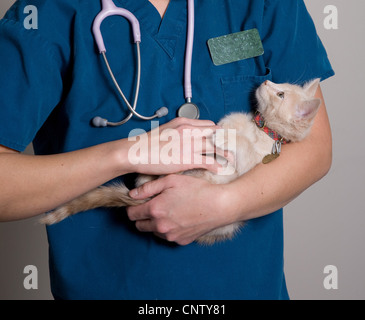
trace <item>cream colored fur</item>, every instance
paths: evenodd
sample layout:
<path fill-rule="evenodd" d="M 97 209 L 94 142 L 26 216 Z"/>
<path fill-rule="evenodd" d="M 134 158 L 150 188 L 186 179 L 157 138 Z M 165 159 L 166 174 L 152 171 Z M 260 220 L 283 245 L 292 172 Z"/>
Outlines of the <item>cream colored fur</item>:
<path fill-rule="evenodd" d="M 258 106 L 257 110 L 261 113 L 266 121 L 266 125 L 288 140 L 296 142 L 305 138 L 309 132 L 320 105 L 320 100 L 314 98 L 320 79 L 315 79 L 302 87 L 290 84 L 276 84 L 266 80 L 256 91 Z M 204 170 L 192 170 L 182 173 L 204 179 L 216 184 L 225 184 L 244 174 L 262 161 L 265 156 L 271 153 L 274 141 L 254 123 L 252 114 L 232 113 L 221 120 L 219 124 L 227 133 L 229 129 L 234 129 L 236 133 L 236 149 L 230 151 L 226 133 L 224 137 L 217 135 L 214 142 L 217 147 L 232 152 L 235 157 L 234 163 L 227 163 L 226 170 L 233 172 L 228 175 L 222 174 L 218 175 Z M 113 184 L 97 188 L 56 209 L 42 218 L 41 222 L 48 224 L 54 224 L 76 213 L 100 207 L 121 207 L 138 205 L 148 200 L 141 201 L 130 198 L 128 194 L 129 190 L 122 184 Z M 212 244 L 216 242 L 231 239 L 244 223 L 238 222 L 212 231 L 196 240 L 202 244 Z M 137 187 L 159 177 L 153 176 L 140 175 L 136 182 Z"/>

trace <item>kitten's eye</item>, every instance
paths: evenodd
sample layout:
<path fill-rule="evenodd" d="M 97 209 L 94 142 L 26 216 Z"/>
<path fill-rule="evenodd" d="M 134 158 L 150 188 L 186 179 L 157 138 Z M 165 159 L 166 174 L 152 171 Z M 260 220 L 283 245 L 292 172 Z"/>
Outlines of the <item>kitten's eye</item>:
<path fill-rule="evenodd" d="M 278 92 L 277 95 L 280 99 L 284 99 L 285 95 L 285 93 L 283 92 Z"/>

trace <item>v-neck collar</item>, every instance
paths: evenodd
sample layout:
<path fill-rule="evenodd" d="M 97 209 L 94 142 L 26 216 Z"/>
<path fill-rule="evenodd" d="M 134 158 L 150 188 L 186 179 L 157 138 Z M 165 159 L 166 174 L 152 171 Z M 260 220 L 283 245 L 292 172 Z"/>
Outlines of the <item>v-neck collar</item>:
<path fill-rule="evenodd" d="M 171 0 L 162 19 L 156 8 L 147 0 L 114 0 L 118 6 L 120 6 L 132 12 L 136 16 L 140 23 L 142 36 L 142 44 L 143 42 L 143 33 L 146 32 L 157 42 L 171 59 L 174 57 L 177 40 L 182 36 L 186 36 L 187 16 L 187 0 Z"/>

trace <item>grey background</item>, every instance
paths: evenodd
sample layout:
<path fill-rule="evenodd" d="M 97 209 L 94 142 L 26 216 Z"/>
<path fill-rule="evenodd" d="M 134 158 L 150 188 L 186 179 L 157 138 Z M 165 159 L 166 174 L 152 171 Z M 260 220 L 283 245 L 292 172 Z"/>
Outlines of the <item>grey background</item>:
<path fill-rule="evenodd" d="M 292 299 L 365 299 L 365 251 L 363 247 L 365 240 L 365 212 L 363 204 L 365 182 L 364 120 L 365 116 L 364 95 L 365 73 L 364 47 L 365 22 L 363 18 L 365 10 L 365 1 L 361 0 L 306 0 L 307 6 L 315 22 L 319 34 L 327 49 L 331 61 L 337 75 L 321 84 L 323 90 L 331 122 L 334 141 L 334 159 L 331 173 L 285 208 L 285 267 L 289 292 Z M 4 223 L 0 224 L 0 299 L 52 299 L 49 286 L 48 259 L 48 246 L 44 227 L 37 224 L 37 218 L 24 221 Z M 25 290 L 23 286 L 24 275 L 23 270 L 26 265 L 36 265 L 39 273 L 39 284 L 37 290 Z M 334 5 L 338 8 L 339 18 L 339 30 L 326 30 L 322 24 L 326 16 L 323 12 L 326 5 Z M 323 285 L 325 276 L 324 269 L 328 265 L 335 265 L 338 269 L 338 290 L 326 290 Z M 2 0 L 0 4 L 0 17 L 14 1 Z"/>

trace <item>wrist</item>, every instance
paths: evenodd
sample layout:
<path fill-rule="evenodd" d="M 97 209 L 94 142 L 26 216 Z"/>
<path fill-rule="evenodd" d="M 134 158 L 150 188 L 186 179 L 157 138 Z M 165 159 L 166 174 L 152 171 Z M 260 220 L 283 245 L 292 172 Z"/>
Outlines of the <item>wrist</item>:
<path fill-rule="evenodd" d="M 131 173 L 136 171 L 135 170 L 134 166 L 132 163 L 129 159 L 128 153 L 130 146 L 130 142 L 126 139 L 121 139 L 123 140 L 119 140 L 108 143 L 110 146 L 111 150 L 110 154 L 111 154 L 109 161 L 111 161 L 112 167 L 115 173 L 115 176 L 119 176 Z"/>
<path fill-rule="evenodd" d="M 229 224 L 245 220 L 245 216 L 243 203 L 242 199 L 242 193 L 237 191 L 236 187 L 231 183 L 226 183 L 228 184 L 216 185 L 218 189 L 216 200 L 217 198 L 217 208 L 219 213 L 223 213 L 224 219 L 226 219 L 225 224 Z"/>

